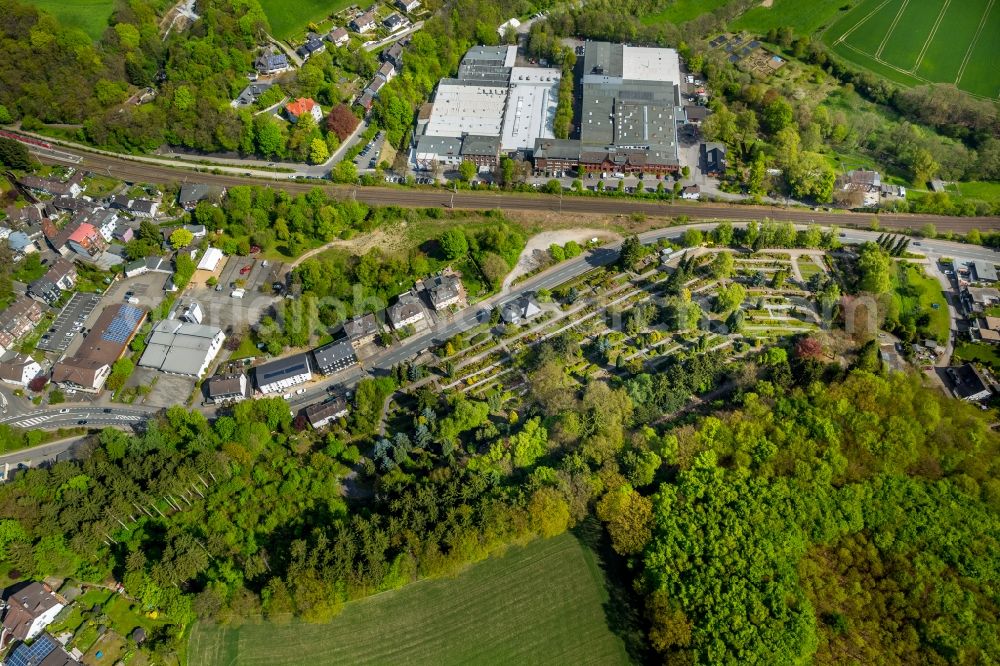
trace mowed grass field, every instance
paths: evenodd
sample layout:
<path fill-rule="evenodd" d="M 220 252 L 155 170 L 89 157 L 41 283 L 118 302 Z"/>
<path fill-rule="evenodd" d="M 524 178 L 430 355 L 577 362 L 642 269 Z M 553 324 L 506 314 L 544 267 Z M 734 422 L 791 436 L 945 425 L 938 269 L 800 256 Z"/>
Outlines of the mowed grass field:
<path fill-rule="evenodd" d="M 878 74 L 905 85 L 917 85 L 927 83 L 951 83 L 979 97 L 996 100 L 1000 97 L 1000 11 L 1000 0 L 863 0 L 830 27 L 822 38 L 838 55 Z"/>
<path fill-rule="evenodd" d="M 28 0 L 29 3 L 53 15 L 65 26 L 79 28 L 88 34 L 95 41 L 100 38 L 106 28 L 114 6 L 114 0 Z"/>
<path fill-rule="evenodd" d="M 730 0 L 676 0 L 658 12 L 641 17 L 642 23 L 650 25 L 666 21 L 674 23 L 682 23 L 696 18 L 702 14 L 710 12 L 725 4 Z"/>
<path fill-rule="evenodd" d="M 745 30 L 756 34 L 763 35 L 773 28 L 789 27 L 798 35 L 808 35 L 821 31 L 846 12 L 845 7 L 850 7 L 852 0 L 774 0 L 770 7 L 759 5 L 747 11 L 731 23 L 730 28 L 735 31 Z"/>
<path fill-rule="evenodd" d="M 427 580 L 347 605 L 341 615 L 328 624 L 252 624 L 233 629 L 200 623 L 193 628 L 188 653 L 190 666 L 274 666 L 342 664 L 394 664 L 446 666 L 453 664 L 590 664 L 605 666 L 629 663 L 624 644 L 609 628 L 603 606 L 608 597 L 603 576 L 591 553 L 573 535 L 565 534 L 552 539 L 540 540 L 474 566 L 454 578 Z"/>
<path fill-rule="evenodd" d="M 352 0 L 259 0 L 260 4 L 266 15 L 271 26 L 273 36 L 279 39 L 286 40 L 295 36 L 304 35 L 310 22 L 319 22 L 331 15 L 353 4 L 359 4 Z"/>

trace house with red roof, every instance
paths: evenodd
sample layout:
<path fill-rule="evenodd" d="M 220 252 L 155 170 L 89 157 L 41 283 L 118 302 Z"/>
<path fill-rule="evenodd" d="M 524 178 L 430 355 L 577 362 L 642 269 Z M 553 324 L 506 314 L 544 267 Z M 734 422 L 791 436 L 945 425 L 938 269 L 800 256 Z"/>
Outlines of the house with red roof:
<path fill-rule="evenodd" d="M 90 258 L 102 252 L 107 247 L 107 243 L 96 228 L 91 223 L 81 223 L 69 236 L 67 243 L 72 250 L 85 257 Z"/>
<path fill-rule="evenodd" d="M 286 114 L 291 122 L 297 122 L 298 118 L 304 115 L 311 115 L 317 123 L 321 122 L 323 116 L 323 112 L 319 104 L 309 98 L 299 98 L 289 103 L 285 107 Z"/>

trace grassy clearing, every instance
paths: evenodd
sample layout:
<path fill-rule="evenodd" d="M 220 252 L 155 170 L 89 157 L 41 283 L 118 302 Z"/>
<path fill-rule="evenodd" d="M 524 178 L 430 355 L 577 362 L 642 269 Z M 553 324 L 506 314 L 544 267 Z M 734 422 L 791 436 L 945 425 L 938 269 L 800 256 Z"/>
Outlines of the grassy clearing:
<path fill-rule="evenodd" d="M 65 26 L 78 28 L 82 30 L 95 41 L 99 39 L 107 27 L 114 5 L 114 0 L 28 0 L 29 3 L 53 15 Z"/>
<path fill-rule="evenodd" d="M 735 30 L 744 30 L 760 34 L 765 33 L 773 28 L 790 27 L 796 34 L 803 35 L 813 34 L 825 28 L 846 12 L 842 8 L 852 4 L 852 0 L 774 0 L 772 7 L 758 6 L 748 11 L 734 21 L 730 27 Z"/>
<path fill-rule="evenodd" d="M 956 346 L 953 353 L 954 358 L 958 360 L 981 363 L 996 371 L 1000 371 L 1000 354 L 994 345 L 983 343 L 960 342 Z"/>
<path fill-rule="evenodd" d="M 511 550 L 507 555 L 482 562 L 452 579 L 428 580 L 347 605 L 341 615 L 329 624 L 249 624 L 235 629 L 198 623 L 193 629 L 189 645 L 190 666 L 325 664 L 493 664 L 552 663 L 609 665 L 629 663 L 623 642 L 611 632 L 603 605 L 609 600 L 604 580 L 589 551 L 575 537 L 566 534 Z"/>
<path fill-rule="evenodd" d="M 930 320 L 927 326 L 928 333 L 942 344 L 947 341 L 950 333 L 950 317 L 946 300 L 939 282 L 935 279 L 926 275 L 921 267 L 910 264 L 899 264 L 895 284 L 895 294 L 899 300 L 901 313 L 914 312 L 918 317 L 926 313 Z"/>
<path fill-rule="evenodd" d="M 642 23 L 649 25 L 668 21 L 674 23 L 680 23 L 689 21 L 705 13 L 711 12 L 721 6 L 727 4 L 728 0 L 678 0 L 669 4 L 661 11 L 642 17 Z"/>
<path fill-rule="evenodd" d="M 267 16 L 272 29 L 273 36 L 279 39 L 288 39 L 294 36 L 305 33 L 308 24 L 312 22 L 319 22 L 331 15 L 355 3 L 351 0 L 299 0 L 292 2 L 285 0 L 260 0 L 260 5 Z"/>
<path fill-rule="evenodd" d="M 957 192 L 963 199 L 978 200 L 988 202 L 993 202 L 1000 201 L 1000 183 L 996 182 L 976 181 L 974 182 L 964 182 L 956 183 Z"/>

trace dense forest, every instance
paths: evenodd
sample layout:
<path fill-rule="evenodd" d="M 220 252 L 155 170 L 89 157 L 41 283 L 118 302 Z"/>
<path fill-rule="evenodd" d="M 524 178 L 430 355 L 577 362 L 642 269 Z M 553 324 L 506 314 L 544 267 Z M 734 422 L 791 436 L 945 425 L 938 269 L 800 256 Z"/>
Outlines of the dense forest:
<path fill-rule="evenodd" d="M 134 438 L 109 429 L 96 436 L 85 459 L 27 472 L 0 490 L 0 559 L 22 576 L 62 575 L 92 581 L 119 580 L 142 608 L 157 609 L 173 623 L 158 630 L 146 649 L 165 653 L 178 651 L 190 621 L 238 622 L 257 616 L 320 622 L 336 614 L 345 602 L 424 577 L 446 574 L 517 542 L 561 532 L 593 512 L 605 523 L 615 550 L 628 559 L 646 609 L 647 644 L 633 649 L 683 663 L 756 662 L 869 661 L 976 663 L 999 657 L 995 557 L 1000 531 L 999 439 L 980 412 L 924 387 L 917 376 L 881 374 L 876 346 L 865 346 L 850 373 L 804 346 L 752 355 L 735 366 L 719 354 L 682 353 L 659 373 L 577 381 L 567 371 L 584 351 L 574 336 L 565 334 L 540 345 L 519 362 L 531 389 L 521 404 L 502 391 L 478 399 L 424 387 L 412 392 L 386 435 L 372 438 L 382 400 L 397 386 L 391 378 L 367 380 L 357 388 L 352 416 L 328 433 L 302 432 L 282 399 L 244 402 L 212 423 L 179 407 L 172 407 Z M 734 387 L 730 410 L 666 421 L 689 397 L 727 381 Z"/>

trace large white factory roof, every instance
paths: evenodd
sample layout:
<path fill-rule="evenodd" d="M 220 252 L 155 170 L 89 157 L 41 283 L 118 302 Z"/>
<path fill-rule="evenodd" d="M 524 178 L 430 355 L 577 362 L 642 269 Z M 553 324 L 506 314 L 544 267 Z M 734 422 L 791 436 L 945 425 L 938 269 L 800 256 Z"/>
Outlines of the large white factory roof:
<path fill-rule="evenodd" d="M 669 82 L 676 85 L 680 83 L 679 55 L 675 49 L 624 46 L 622 56 L 622 78 L 626 80 Z"/>
<path fill-rule="evenodd" d="M 512 69 L 508 97 L 501 138 L 501 150 L 510 151 L 533 147 L 536 138 L 554 138 L 553 125 L 557 107 L 561 70 L 553 68 L 538 68 L 516 67 Z"/>
<path fill-rule="evenodd" d="M 434 99 L 433 109 L 425 131 L 426 136 L 459 136 L 463 133 L 482 135 L 499 136 L 501 131 L 505 106 L 508 92 L 507 87 L 470 85 L 466 84 L 447 83 L 442 80 Z"/>

